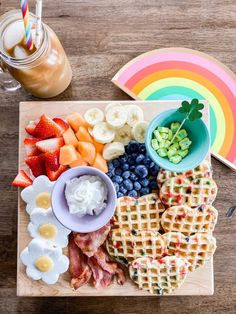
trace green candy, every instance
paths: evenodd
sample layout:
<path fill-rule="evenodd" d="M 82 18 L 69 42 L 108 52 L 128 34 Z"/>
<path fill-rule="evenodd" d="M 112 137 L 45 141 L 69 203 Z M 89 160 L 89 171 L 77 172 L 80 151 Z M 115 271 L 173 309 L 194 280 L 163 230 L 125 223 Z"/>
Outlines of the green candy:
<path fill-rule="evenodd" d="M 187 137 L 188 134 L 187 133 L 185 129 L 181 129 L 178 133 L 176 137 L 178 141 L 180 141 L 186 137 Z"/>
<path fill-rule="evenodd" d="M 187 148 L 186 150 L 178 150 L 177 154 L 178 153 L 183 159 L 186 155 L 187 157 L 188 152 L 189 152 Z"/>
<path fill-rule="evenodd" d="M 167 133 L 168 135 L 169 131 L 169 128 L 167 127 L 158 127 L 158 131 L 161 133 Z"/>
<path fill-rule="evenodd" d="M 177 133 L 176 132 L 180 126 L 180 123 L 178 122 L 172 122 L 170 128 L 173 133 Z"/>
<path fill-rule="evenodd" d="M 159 145 L 157 139 L 152 139 L 152 143 L 151 141 L 152 145 L 152 147 L 154 150 L 158 150 L 159 149 Z"/>
<path fill-rule="evenodd" d="M 159 134 L 158 130 L 155 130 L 154 133 L 154 135 L 158 141 L 158 142 L 162 142 L 163 140 L 160 133 Z"/>
<path fill-rule="evenodd" d="M 160 157 L 166 157 L 167 155 L 167 149 L 165 148 L 159 148 L 161 149 L 157 149 L 159 150 L 157 151 Z"/>
<path fill-rule="evenodd" d="M 188 149 L 192 142 L 190 141 L 188 137 L 185 138 L 179 142 L 180 148 L 181 146 L 181 150 L 185 150 Z"/>
<path fill-rule="evenodd" d="M 179 155 L 176 155 L 174 156 L 169 159 L 170 161 L 171 162 L 175 164 L 178 164 L 182 159 L 183 158 Z"/>

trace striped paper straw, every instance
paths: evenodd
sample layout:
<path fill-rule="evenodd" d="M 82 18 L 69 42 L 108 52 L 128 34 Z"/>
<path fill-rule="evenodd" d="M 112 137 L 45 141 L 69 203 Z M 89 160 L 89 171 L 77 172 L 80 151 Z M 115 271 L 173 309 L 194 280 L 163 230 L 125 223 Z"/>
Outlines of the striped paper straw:
<path fill-rule="evenodd" d="M 36 25 L 36 30 L 35 45 L 38 50 L 40 43 L 41 39 L 41 35 L 42 21 L 41 22 L 42 18 L 42 0 L 37 0 L 36 3 L 36 16 L 37 20 Z"/>
<path fill-rule="evenodd" d="M 27 47 L 29 50 L 33 49 L 33 43 L 31 29 L 31 25 L 29 16 L 29 12 L 28 1 L 26 0 L 22 0 L 20 1 L 22 14 L 24 23 L 25 31 L 26 43 Z"/>

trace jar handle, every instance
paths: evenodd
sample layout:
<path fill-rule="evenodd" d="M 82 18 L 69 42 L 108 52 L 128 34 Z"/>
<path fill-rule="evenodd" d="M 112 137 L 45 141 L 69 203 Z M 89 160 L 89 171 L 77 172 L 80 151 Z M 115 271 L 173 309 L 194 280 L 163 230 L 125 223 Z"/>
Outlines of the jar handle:
<path fill-rule="evenodd" d="M 21 86 L 19 82 L 13 78 L 12 77 L 5 66 L 4 65 L 0 57 L 0 87 L 4 90 L 9 92 L 13 92 L 19 89 Z"/>

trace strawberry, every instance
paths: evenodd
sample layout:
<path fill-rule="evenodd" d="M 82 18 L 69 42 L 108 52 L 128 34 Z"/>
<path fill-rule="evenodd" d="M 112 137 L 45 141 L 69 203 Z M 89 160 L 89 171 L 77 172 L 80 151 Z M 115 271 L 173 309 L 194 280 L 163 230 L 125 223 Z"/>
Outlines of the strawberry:
<path fill-rule="evenodd" d="M 35 156 L 31 156 L 26 158 L 25 161 L 27 165 L 28 165 L 32 172 L 35 177 L 37 177 L 41 175 L 45 174 L 44 156 L 42 153 L 41 155 Z"/>
<path fill-rule="evenodd" d="M 69 168 L 66 166 L 60 165 L 57 171 L 51 171 L 47 165 L 46 163 L 46 171 L 48 178 L 52 181 L 56 181 L 59 176 L 65 171 Z"/>
<path fill-rule="evenodd" d="M 61 130 L 60 126 L 56 124 L 53 120 L 44 114 L 40 117 L 40 119 L 33 132 L 35 137 L 43 139 L 60 136 L 61 132 Z"/>
<path fill-rule="evenodd" d="M 34 138 L 25 138 L 24 140 L 24 144 L 26 152 L 26 155 L 29 156 L 39 155 L 40 153 L 35 144 L 39 141 L 40 141 L 40 139 Z"/>
<path fill-rule="evenodd" d="M 38 119 L 34 121 L 30 121 L 29 123 L 25 128 L 26 131 L 29 135 L 34 136 L 34 134 L 35 128 L 39 121 L 39 119 Z"/>
<path fill-rule="evenodd" d="M 18 174 L 15 178 L 12 183 L 13 186 L 26 187 L 32 185 L 33 181 L 30 178 L 26 173 L 25 171 L 21 170 L 20 170 Z"/>
<path fill-rule="evenodd" d="M 52 120 L 61 128 L 61 132 L 60 136 L 61 135 L 69 128 L 69 125 L 67 121 L 61 118 L 57 118 L 57 117 Z"/>
<path fill-rule="evenodd" d="M 44 153 L 54 153 L 54 152 L 59 150 L 64 144 L 64 141 L 62 137 L 58 137 L 60 138 L 54 138 L 38 141 L 36 144 L 37 149 Z"/>
<path fill-rule="evenodd" d="M 46 168 L 51 170 L 52 171 L 57 171 L 60 165 L 59 162 L 59 151 L 55 151 L 54 153 L 46 153 L 45 152 L 44 157 Z"/>

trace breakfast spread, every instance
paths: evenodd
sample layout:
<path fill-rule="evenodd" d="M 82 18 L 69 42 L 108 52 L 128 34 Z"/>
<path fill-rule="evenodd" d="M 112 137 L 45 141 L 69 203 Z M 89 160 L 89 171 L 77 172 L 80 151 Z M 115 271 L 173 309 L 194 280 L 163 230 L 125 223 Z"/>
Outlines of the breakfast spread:
<path fill-rule="evenodd" d="M 216 249 L 216 241 L 212 233 L 216 225 L 218 213 L 212 204 L 217 194 L 217 186 L 212 177 L 212 170 L 209 161 L 205 160 L 194 168 L 183 172 L 173 172 L 162 168 L 152 159 L 146 146 L 146 135 L 149 125 L 142 108 L 137 105 L 113 102 L 106 105 L 104 109 L 99 106 L 87 109 L 83 112 L 73 112 L 66 116 L 52 118 L 44 114 L 34 121 L 30 121 L 25 129 L 28 135 L 24 140 L 26 158 L 24 163 L 31 171 L 21 170 L 12 184 L 23 188 L 21 195 L 26 204 L 26 211 L 29 215 L 30 221 L 27 228 L 30 235 L 33 239 L 21 253 L 21 259 L 26 268 L 27 275 L 34 280 L 42 279 L 45 283 L 51 284 L 56 282 L 61 274 L 69 268 L 71 289 L 79 292 L 83 286 L 92 283 L 95 288 L 100 290 L 112 285 L 115 279 L 119 285 L 125 285 L 127 275 L 139 288 L 156 295 L 169 294 L 181 286 L 188 275 L 211 259 Z M 77 219 L 85 219 L 83 224 L 93 224 L 93 219 L 100 217 L 106 212 L 110 196 L 109 184 L 99 176 L 90 174 L 88 170 L 92 167 L 102 171 L 113 187 L 115 199 L 115 211 L 112 219 L 93 231 L 84 233 L 68 229 L 62 217 L 57 217 L 54 206 L 62 206 L 60 201 L 52 202 L 52 190 L 61 179 L 69 168 L 81 167 L 85 173 L 64 181 L 63 192 L 67 207 L 67 213 Z M 169 126 L 157 126 L 153 133 L 151 144 L 157 152 L 166 148 L 168 157 L 182 156 L 180 151 L 191 150 L 187 132 L 179 122 L 172 121 Z M 68 248 L 68 258 L 62 254 L 62 248 Z"/>
<path fill-rule="evenodd" d="M 65 194 L 66 198 L 69 208 L 70 214 L 75 214 L 80 217 L 81 217 L 87 214 L 92 215 L 97 215 L 101 213 L 105 209 L 106 205 L 107 195 L 107 188 L 105 184 L 99 176 L 84 175 L 78 178 L 75 178 L 67 182 L 66 183 Z"/>

